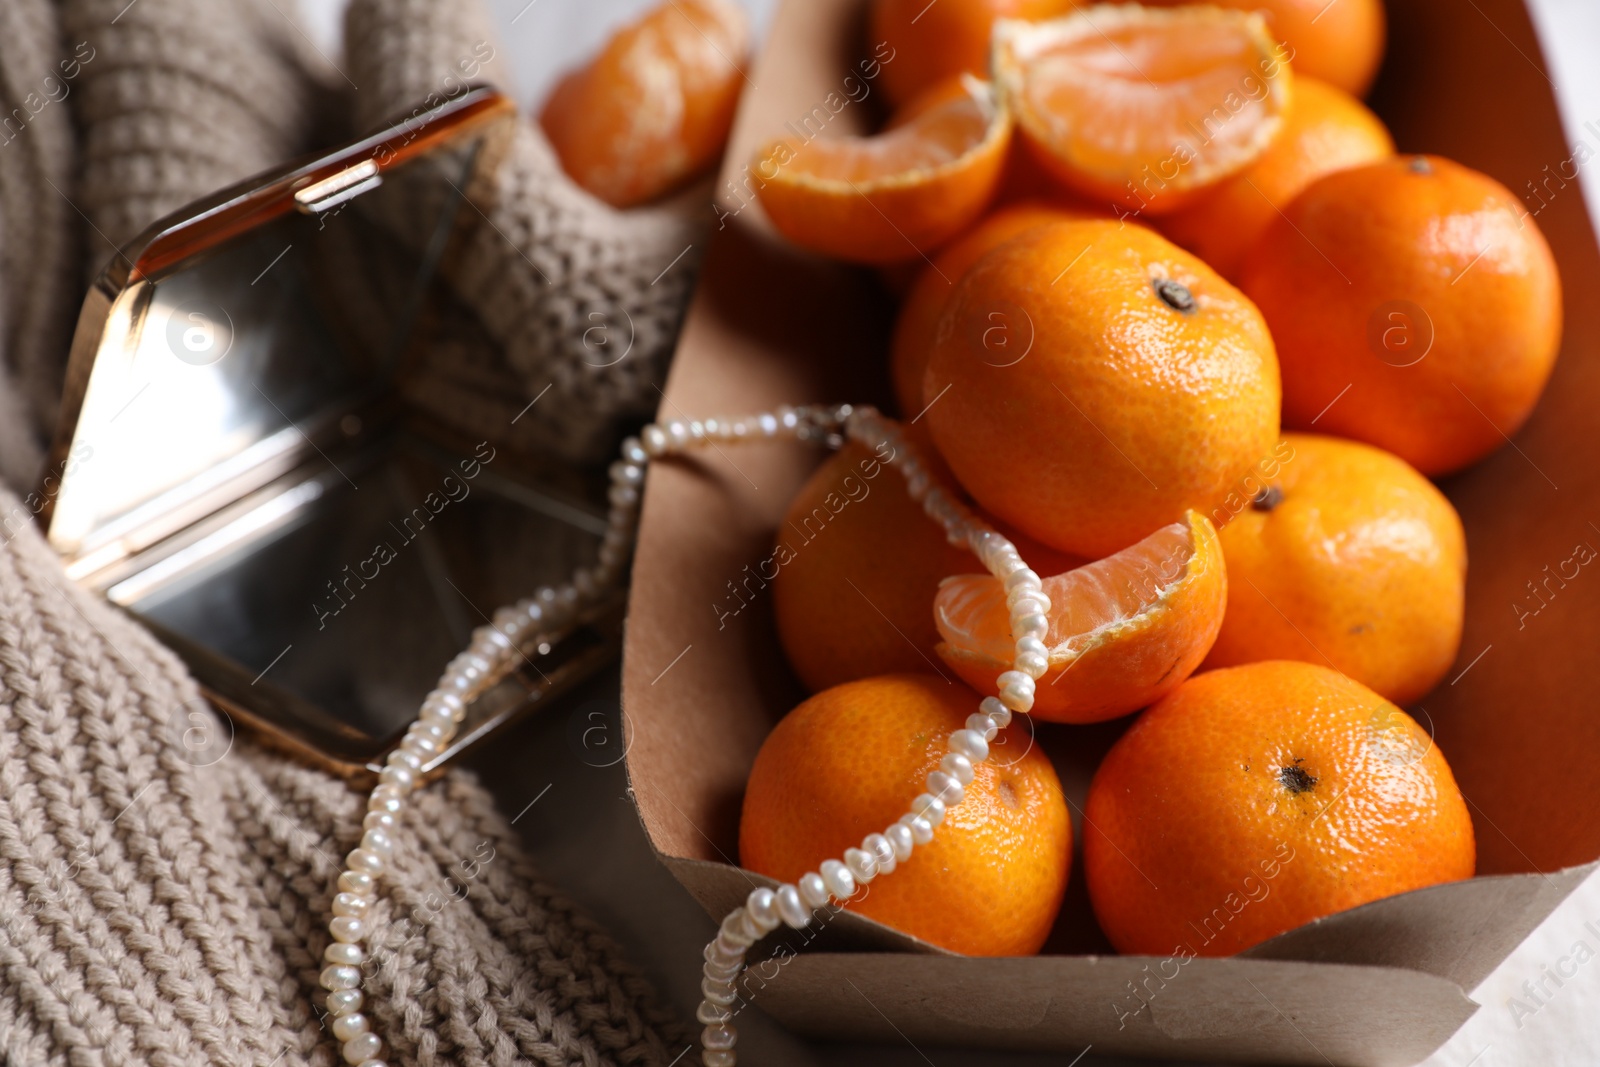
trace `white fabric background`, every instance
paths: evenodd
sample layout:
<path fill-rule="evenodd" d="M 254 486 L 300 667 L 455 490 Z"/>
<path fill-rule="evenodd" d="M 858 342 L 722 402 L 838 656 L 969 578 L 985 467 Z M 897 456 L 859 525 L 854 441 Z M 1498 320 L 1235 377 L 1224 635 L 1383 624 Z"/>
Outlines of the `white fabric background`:
<path fill-rule="evenodd" d="M 1426 1061 L 1426 1067 L 1587 1067 L 1600 1063 L 1600 878 L 1591 878 L 1471 996 L 1484 1007 L 1441 1049 Z M 615 27 L 658 0 L 488 0 L 497 18 L 516 85 L 509 87 L 526 110 L 541 99 L 554 76 L 591 54 Z M 1552 75 L 1559 87 L 1564 123 L 1571 140 L 1577 142 L 1585 122 L 1600 120 L 1600 0 L 1529 0 Z M 956 1067 L 1004 1062 L 1019 1067 L 1050 1062 L 1062 1067 L 1068 1058 L 1015 1058 L 939 1049 L 854 1050 L 837 1047 L 813 1048 L 752 1022 L 741 1024 L 745 1060 L 771 1067 L 921 1064 Z M 339 18 L 345 0 L 299 0 L 316 40 L 329 55 L 337 55 Z M 1592 214 L 1600 216 L 1600 170 L 1591 164 L 1581 169 L 1581 183 Z M 758 34 L 763 30 L 778 0 L 740 0 L 750 11 Z M 693 957 L 657 980 L 698 981 Z M 607 831 L 638 833 L 637 822 L 596 814 L 594 820 L 610 819 Z M 1531 1001 L 1523 984 L 1541 982 L 1554 994 Z M 629 945 L 647 965 L 658 955 L 647 944 Z M 1119 1063 L 1088 1054 L 1077 1067 Z M 670 908 L 681 920 L 699 910 L 682 894 L 688 910 Z M 617 934 L 630 942 L 628 924 L 612 922 Z"/>

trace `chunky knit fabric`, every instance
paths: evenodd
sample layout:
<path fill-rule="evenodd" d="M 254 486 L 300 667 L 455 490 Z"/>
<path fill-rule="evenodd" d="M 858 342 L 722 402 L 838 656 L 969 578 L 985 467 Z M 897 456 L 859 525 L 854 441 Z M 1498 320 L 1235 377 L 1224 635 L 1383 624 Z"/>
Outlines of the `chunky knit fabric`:
<path fill-rule="evenodd" d="M 0 1055 L 8 1064 L 331 1066 L 338 1049 L 320 1020 L 316 982 L 340 860 L 359 840 L 363 797 L 326 775 L 255 747 L 208 708 L 178 661 L 137 625 L 69 583 L 16 495 L 0 490 Z M 346 61 L 320 58 L 272 0 L 0 0 L 0 476 L 18 491 L 31 486 L 55 413 L 72 322 L 86 280 L 141 227 L 189 200 L 424 98 L 465 45 L 492 40 L 470 0 L 355 0 Z M 687 1033 L 666 1018 L 605 936 L 538 878 L 484 791 L 459 772 L 413 795 L 376 913 L 367 1002 L 397 1064 L 667 1065 L 688 1045 Z M 692 255 L 655 287 L 649 281 L 695 238 L 691 222 L 666 212 L 620 216 L 571 188 L 530 125 L 521 131 L 471 275 L 454 280 L 479 317 L 433 357 L 433 400 L 468 422 L 490 408 L 518 410 L 549 385 L 538 442 L 589 455 L 610 442 L 617 418 L 647 409 L 688 286 Z M 590 309 L 625 307 L 638 330 L 629 359 L 608 369 L 581 343 Z"/>

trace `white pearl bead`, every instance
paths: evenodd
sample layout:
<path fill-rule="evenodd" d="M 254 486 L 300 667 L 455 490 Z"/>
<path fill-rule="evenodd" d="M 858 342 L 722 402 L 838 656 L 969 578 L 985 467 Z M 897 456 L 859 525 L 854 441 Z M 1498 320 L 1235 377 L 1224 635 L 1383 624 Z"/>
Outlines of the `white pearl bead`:
<path fill-rule="evenodd" d="M 763 413 L 757 417 L 756 424 L 761 436 L 771 437 L 777 434 L 779 427 L 778 419 L 772 413 Z"/>
<path fill-rule="evenodd" d="M 777 927 L 781 921 L 776 904 L 774 891 L 764 886 L 752 891 L 747 897 L 745 907 L 753 922 L 765 933 Z"/>
<path fill-rule="evenodd" d="M 1005 729 L 1009 724 L 1012 718 L 1012 712 L 1001 701 L 994 697 L 985 697 L 980 704 L 980 712 L 990 718 L 996 725 L 998 729 Z"/>
<path fill-rule="evenodd" d="M 704 999 L 714 1005 L 729 1006 L 737 1000 L 737 994 L 731 982 L 717 982 L 710 979 L 703 979 L 701 988 Z"/>
<path fill-rule="evenodd" d="M 796 886 L 788 883 L 779 887 L 775 894 L 776 903 L 780 916 L 785 924 L 796 929 L 804 928 L 810 922 L 811 910 L 804 903 Z"/>
<path fill-rule="evenodd" d="M 901 822 L 910 832 L 915 843 L 920 846 L 930 843 L 934 836 L 932 824 L 924 818 L 910 814 L 901 817 Z"/>
<path fill-rule="evenodd" d="M 803 901 L 812 909 L 820 908 L 828 903 L 830 898 L 826 884 L 821 875 L 816 872 L 807 872 L 796 881 Z"/>
<path fill-rule="evenodd" d="M 665 454 L 669 446 L 669 437 L 659 426 L 652 424 L 646 426 L 641 430 L 639 438 L 643 450 L 651 457 L 657 457 Z"/>
<path fill-rule="evenodd" d="M 744 960 L 745 951 L 743 947 L 724 945 L 719 936 L 717 940 L 712 941 L 703 952 L 704 959 L 708 962 L 723 964 Z"/>
<path fill-rule="evenodd" d="M 387 784 L 379 784 L 373 788 L 369 795 L 368 810 L 384 810 L 393 812 L 397 810 L 397 806 L 391 806 L 388 802 L 392 800 L 397 804 L 404 800 L 404 793 L 395 786 Z"/>
<path fill-rule="evenodd" d="M 1043 587 L 1040 576 L 1030 568 L 1026 567 L 1013 571 L 1002 580 L 1004 588 L 1008 594 L 1017 589 L 1038 590 Z"/>
<path fill-rule="evenodd" d="M 1025 594 L 1008 598 L 1008 614 L 1011 619 L 1016 620 L 1033 614 L 1048 615 L 1050 607 L 1048 599 L 1044 597 L 1042 593 L 1025 593 Z"/>
<path fill-rule="evenodd" d="M 830 859 L 823 862 L 820 867 L 820 873 L 830 895 L 837 900 L 846 900 L 853 896 L 857 888 L 854 877 L 843 863 L 835 859 Z"/>
<path fill-rule="evenodd" d="M 993 740 L 998 733 L 998 729 L 993 720 L 988 716 L 980 712 L 968 716 L 965 724 L 965 728 L 982 734 L 986 740 Z"/>
<path fill-rule="evenodd" d="M 336 1016 L 345 1014 L 359 1010 L 364 1002 L 364 995 L 360 989 L 348 989 L 329 992 L 326 996 L 326 1002 L 329 1013 Z"/>
<path fill-rule="evenodd" d="M 402 742 L 402 748 L 415 753 L 426 759 L 430 759 L 442 750 L 439 741 L 424 734 L 408 733 Z"/>
<path fill-rule="evenodd" d="M 975 763 L 980 762 L 988 757 L 988 743 L 982 734 L 970 729 L 962 729 L 952 733 L 946 742 L 950 752 L 959 753 Z"/>
<path fill-rule="evenodd" d="M 392 814 L 382 811 L 369 811 L 363 819 L 363 831 L 377 829 L 392 833 L 398 824 L 398 820 Z"/>
<path fill-rule="evenodd" d="M 1003 672 L 997 679 L 998 693 L 1001 702 L 1015 712 L 1028 712 L 1033 706 L 1035 691 L 1034 679 L 1019 671 L 1011 670 Z"/>
<path fill-rule="evenodd" d="M 736 1043 L 736 1032 L 730 1027 L 721 1024 L 706 1026 L 702 1033 L 702 1044 L 705 1049 L 712 1050 L 724 1050 L 733 1048 Z"/>
<path fill-rule="evenodd" d="M 958 782 L 964 787 L 970 785 L 975 775 L 973 763 L 967 756 L 957 752 L 948 752 L 941 760 L 940 769 Z M 974 716 L 980 718 L 985 718 L 980 716 Z"/>
<path fill-rule="evenodd" d="M 337 884 L 341 892 L 352 894 L 359 897 L 370 897 L 376 888 L 375 880 L 369 873 L 358 871 L 346 871 L 341 874 Z"/>
<path fill-rule="evenodd" d="M 323 988 L 331 991 L 340 990 L 355 989 L 359 987 L 361 982 L 361 972 L 356 967 L 347 965 L 331 965 L 324 969 L 319 976 L 319 981 Z"/>
<path fill-rule="evenodd" d="M 721 925 L 719 936 L 731 944 L 747 947 L 752 944 L 757 938 L 744 928 L 743 919 L 745 913 L 742 907 L 727 915 Z"/>
<path fill-rule="evenodd" d="M 415 754 L 397 748 L 389 753 L 386 759 L 386 764 L 391 767 L 400 767 L 414 773 L 420 771 L 422 764 L 421 759 Z"/>
<path fill-rule="evenodd" d="M 878 871 L 877 863 L 874 855 L 860 848 L 847 848 L 844 853 L 844 863 L 858 884 L 865 884 L 873 880 Z"/>
<path fill-rule="evenodd" d="M 884 836 L 891 844 L 897 862 L 903 862 L 909 858 L 912 852 L 915 841 L 914 836 L 909 828 L 898 822 L 885 829 Z"/>
<path fill-rule="evenodd" d="M 364 850 L 369 851 L 386 858 L 392 853 L 393 843 L 388 834 L 381 830 L 368 830 L 363 835 L 360 847 Z"/>
<path fill-rule="evenodd" d="M 336 916 L 345 916 L 359 918 L 365 917 L 371 907 L 371 901 L 367 898 L 348 892 L 341 892 L 333 898 L 331 911 Z"/>
<path fill-rule="evenodd" d="M 927 777 L 926 786 L 929 793 L 941 800 L 948 806 L 959 805 L 964 797 L 964 788 L 956 779 L 942 771 L 934 771 Z M 933 825 L 938 824 L 929 817 L 928 822 Z"/>
<path fill-rule="evenodd" d="M 696 1012 L 696 1019 L 703 1024 L 708 1025 L 728 1022 L 733 1018 L 733 1014 L 728 1008 L 703 1001 Z"/>
<path fill-rule="evenodd" d="M 359 945 L 335 941 L 327 946 L 324 953 L 324 960 L 326 964 L 343 965 L 359 965 L 365 960 L 365 953 Z"/>
<path fill-rule="evenodd" d="M 930 793 L 924 793 L 917 796 L 913 801 L 910 807 L 912 813 L 928 820 L 930 824 L 937 826 L 942 822 L 946 813 L 946 806 L 942 800 Z"/>
<path fill-rule="evenodd" d="M 1034 613 L 1019 617 L 1013 617 L 1011 623 L 1011 631 L 1014 638 L 1019 639 L 1027 637 L 1043 638 L 1049 631 L 1049 620 L 1044 614 Z"/>
<path fill-rule="evenodd" d="M 329 924 L 329 933 L 336 941 L 348 943 L 358 942 L 363 939 L 367 931 L 363 920 L 348 916 L 339 916 L 332 919 Z"/>
<path fill-rule="evenodd" d="M 627 462 L 635 464 L 645 464 L 649 457 L 639 438 L 634 436 L 626 437 L 620 447 L 620 454 Z"/>
<path fill-rule="evenodd" d="M 701 1061 L 702 1067 L 736 1067 L 736 1056 L 732 1050 L 707 1050 L 702 1053 Z"/>
<path fill-rule="evenodd" d="M 1015 647 L 1017 655 L 1032 654 L 1048 657 L 1049 649 L 1042 640 L 1037 637 L 1023 637 L 1016 640 Z"/>
<path fill-rule="evenodd" d="M 350 869 L 374 875 L 381 875 L 385 868 L 383 857 L 363 849 L 358 848 L 349 853 L 346 859 L 347 865 Z"/>
<path fill-rule="evenodd" d="M 1020 653 L 1015 657 L 1014 664 L 1016 669 L 1034 679 L 1042 677 L 1049 670 L 1049 662 L 1046 656 L 1029 652 L 1027 653 Z"/>
<path fill-rule="evenodd" d="M 406 792 L 410 792 L 416 784 L 416 774 L 406 767 L 390 765 L 384 767 L 379 776 L 380 782 L 393 785 Z"/>
<path fill-rule="evenodd" d="M 718 982 L 731 982 L 737 978 L 743 968 L 743 960 L 723 964 L 709 962 L 705 963 L 702 970 L 703 976 Z"/>
<path fill-rule="evenodd" d="M 354 1012 L 337 1017 L 333 1022 L 331 1029 L 335 1038 L 342 1042 L 347 1042 L 359 1035 L 371 1031 L 370 1023 L 362 1013 Z"/>
<path fill-rule="evenodd" d="M 862 848 L 874 857 L 878 872 L 884 874 L 892 873 L 897 865 L 897 857 L 893 846 L 887 837 L 880 833 L 874 833 L 866 836 L 863 841 Z"/>
<path fill-rule="evenodd" d="M 355 1067 L 377 1056 L 382 1050 L 382 1041 L 373 1033 L 362 1033 L 345 1042 L 342 1048 L 343 1056 L 347 1063 Z"/>

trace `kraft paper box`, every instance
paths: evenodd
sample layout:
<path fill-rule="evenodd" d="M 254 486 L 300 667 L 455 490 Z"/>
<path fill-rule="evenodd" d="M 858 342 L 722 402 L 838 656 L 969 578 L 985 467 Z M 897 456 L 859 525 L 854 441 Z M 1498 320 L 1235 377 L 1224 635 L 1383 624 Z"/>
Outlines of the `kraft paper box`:
<path fill-rule="evenodd" d="M 1564 353 L 1531 423 L 1490 460 L 1443 483 L 1466 523 L 1470 555 L 1466 629 L 1459 660 L 1442 685 L 1412 710 L 1448 756 L 1476 821 L 1479 877 L 1381 901 L 1294 930 L 1232 959 L 1115 957 L 1093 923 L 1077 857 L 1061 918 L 1042 956 L 1019 959 L 958 958 L 845 912 L 829 918 L 820 933 L 793 933 L 747 983 L 749 1002 L 800 1032 L 817 1036 L 1060 1051 L 1070 1058 L 1092 1042 L 1098 1053 L 1292 1064 L 1415 1064 L 1443 1043 L 1477 1007 L 1466 995 L 1575 887 L 1600 854 L 1600 799 L 1591 766 L 1600 749 L 1600 583 L 1588 574 L 1547 582 L 1563 562 L 1600 547 L 1600 464 L 1594 461 L 1600 337 L 1600 259 L 1528 15 L 1519 0 L 1392 0 L 1389 57 L 1372 102 L 1404 150 L 1440 153 L 1491 174 L 1523 198 L 1558 256 L 1567 296 Z M 719 919 L 764 879 L 736 869 L 738 808 L 749 767 L 770 726 L 804 696 L 775 641 L 770 592 L 747 572 L 769 556 L 787 502 L 822 455 L 792 442 L 746 445 L 655 466 L 647 484 L 625 646 L 624 709 L 632 739 L 627 763 L 642 822 L 663 863 Z M 719 188 L 720 217 L 661 408 L 662 418 L 754 413 L 786 403 L 887 401 L 886 350 L 894 303 L 875 275 L 796 252 L 775 236 L 754 199 L 744 166 L 759 145 L 821 106 L 831 114 L 828 135 L 865 130 L 874 119 L 862 0 L 786 0 L 753 67 Z M 1074 805 L 1126 720 L 1097 727 L 1038 729 Z"/>

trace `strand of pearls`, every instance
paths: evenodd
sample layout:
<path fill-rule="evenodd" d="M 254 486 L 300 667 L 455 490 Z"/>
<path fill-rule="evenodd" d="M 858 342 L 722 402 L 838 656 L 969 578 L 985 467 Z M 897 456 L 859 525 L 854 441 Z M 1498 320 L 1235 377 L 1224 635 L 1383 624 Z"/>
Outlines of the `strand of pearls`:
<path fill-rule="evenodd" d="M 916 847 L 928 844 L 949 810 L 962 802 L 976 765 L 989 757 L 989 744 L 1015 713 L 1028 713 L 1033 704 L 1036 679 L 1045 673 L 1048 663 L 1045 637 L 1050 606 L 1039 576 L 1025 564 L 1015 546 L 934 481 L 898 428 L 870 408 L 841 408 L 833 413 L 844 425 L 845 435 L 874 449 L 886 444 L 893 448 L 889 463 L 900 470 L 910 494 L 943 529 L 952 545 L 968 548 L 1005 587 L 1015 650 L 1012 668 L 998 675 L 998 697 L 985 697 L 963 727 L 950 733 L 939 768 L 928 775 L 925 792 L 917 796 L 898 820 L 791 883 L 752 891 L 745 902 L 726 916 L 715 939 L 705 949 L 698 1021 L 702 1023 L 702 1062 L 705 1067 L 733 1067 L 737 1063 L 734 1006 L 740 997 L 736 988 L 749 948 L 781 925 L 804 929 L 825 904 L 848 901 L 862 886 L 908 860 Z"/>
<path fill-rule="evenodd" d="M 363 1009 L 363 967 L 370 959 L 362 944 L 370 937 L 370 921 L 378 886 L 390 863 L 399 814 L 407 796 L 419 785 L 422 768 L 445 749 L 458 731 L 469 703 L 512 671 L 530 648 L 557 637 L 620 582 L 632 549 L 647 454 L 637 439 L 631 438 L 622 445 L 621 458 L 610 466 L 608 525 L 594 566 L 578 570 L 567 585 L 540 588 L 535 595 L 495 611 L 490 623 L 474 629 L 469 646 L 449 663 L 398 747 L 391 752 L 368 799 L 361 841 L 347 856 L 337 886 L 320 984 L 325 990 L 331 1029 L 346 1063 L 360 1067 L 383 1067 L 384 1044 Z"/>
<path fill-rule="evenodd" d="M 496 611 L 490 623 L 473 630 L 469 647 L 449 663 L 398 747 L 390 753 L 368 798 L 361 843 L 348 854 L 337 884 L 320 982 L 325 991 L 331 1031 L 340 1044 L 343 1060 L 354 1067 L 384 1067 L 384 1043 L 363 1009 L 363 967 L 370 959 L 365 947 L 378 886 L 390 863 L 399 814 L 408 795 L 419 785 L 422 768 L 445 749 L 457 732 L 470 702 L 508 675 L 533 646 L 556 637 L 619 585 L 633 548 L 646 465 L 653 458 L 709 444 L 788 436 L 838 447 L 842 442 L 841 430 L 852 409 L 848 406 L 785 408 L 748 418 L 673 421 L 648 427 L 622 443 L 620 458 L 610 466 L 608 525 L 594 566 L 578 570 L 567 585 L 541 588 L 536 595 Z"/>

